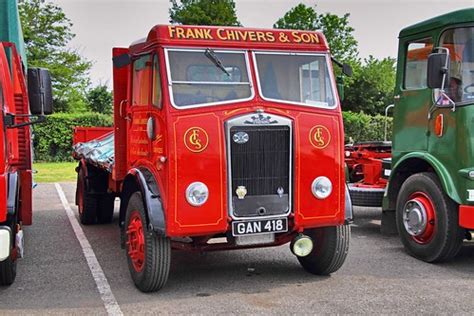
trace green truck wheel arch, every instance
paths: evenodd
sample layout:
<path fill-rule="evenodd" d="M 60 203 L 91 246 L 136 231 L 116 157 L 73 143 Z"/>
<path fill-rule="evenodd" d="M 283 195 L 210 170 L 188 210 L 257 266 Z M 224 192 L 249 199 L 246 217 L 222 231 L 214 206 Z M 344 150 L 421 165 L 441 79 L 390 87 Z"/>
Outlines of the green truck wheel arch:
<path fill-rule="evenodd" d="M 393 167 L 383 202 L 383 210 L 394 210 L 395 208 L 397 190 L 393 192 L 394 189 L 393 186 L 400 188 L 401 184 L 399 181 L 394 181 L 395 177 L 400 174 L 399 170 L 403 169 L 406 166 L 421 165 L 419 164 L 413 164 L 413 160 L 417 160 L 424 163 L 420 168 L 416 168 L 411 167 L 408 172 L 404 172 L 405 175 L 410 175 L 416 173 L 429 171 L 423 165 L 431 167 L 437 175 L 444 190 L 449 197 L 458 204 L 462 204 L 452 176 L 439 160 L 432 155 L 426 152 L 411 152 L 401 157 Z"/>

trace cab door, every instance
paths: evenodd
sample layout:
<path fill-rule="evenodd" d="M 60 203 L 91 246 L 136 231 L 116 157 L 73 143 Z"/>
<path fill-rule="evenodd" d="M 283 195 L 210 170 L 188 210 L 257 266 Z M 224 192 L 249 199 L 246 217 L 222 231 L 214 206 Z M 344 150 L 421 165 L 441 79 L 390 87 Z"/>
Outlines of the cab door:
<path fill-rule="evenodd" d="M 150 144 L 147 133 L 147 126 L 149 114 L 151 96 L 152 58 L 152 54 L 148 54 L 137 57 L 133 62 L 131 69 L 131 94 L 128 120 L 129 136 L 128 142 L 129 142 L 128 160 L 131 166 L 137 165 L 142 160 L 148 160 L 151 158 L 150 151 Z"/>
<path fill-rule="evenodd" d="M 162 189 L 166 184 L 165 180 L 167 170 L 166 165 L 167 154 L 166 149 L 166 128 L 165 117 L 163 109 L 163 102 L 162 93 L 163 89 L 161 80 L 164 67 L 164 63 L 161 62 L 160 56 L 157 51 L 151 58 L 152 62 L 151 95 L 151 100 L 148 113 L 147 126 L 147 133 L 150 151 L 150 159 L 159 177 L 158 180 Z"/>
<path fill-rule="evenodd" d="M 398 154 L 414 151 L 426 151 L 428 142 L 427 138 L 428 118 L 428 114 L 432 104 L 432 94 L 427 85 L 427 65 L 428 55 L 432 52 L 433 42 L 431 35 L 427 34 L 425 35 L 417 35 L 415 38 L 401 39 L 399 50 L 399 58 L 397 64 L 397 83 L 395 91 L 394 125 L 393 146 L 394 157 Z"/>

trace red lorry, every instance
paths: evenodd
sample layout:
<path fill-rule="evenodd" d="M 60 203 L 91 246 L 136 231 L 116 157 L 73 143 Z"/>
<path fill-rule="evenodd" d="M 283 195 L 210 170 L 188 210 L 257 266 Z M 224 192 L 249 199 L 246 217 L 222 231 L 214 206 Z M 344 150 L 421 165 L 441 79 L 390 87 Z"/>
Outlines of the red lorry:
<path fill-rule="evenodd" d="M 0 106 L 1 110 L 0 125 L 0 285 L 11 285 L 16 277 L 16 260 L 23 255 L 23 240 L 22 225 L 32 225 L 32 175 L 31 136 L 30 125 L 44 120 L 44 115 L 51 113 L 52 108 L 51 85 L 48 72 L 43 69 L 29 69 L 27 82 L 23 65 L 14 44 L 9 42 L 0 42 Z M 31 114 L 37 118 L 33 122 Z"/>
<path fill-rule="evenodd" d="M 337 81 L 333 73 L 331 58 L 325 37 L 319 32 L 195 26 L 174 26 L 158 25 L 150 31 L 147 38 L 134 43 L 128 48 L 113 48 L 114 127 L 112 132 L 92 141 L 75 145 L 75 157 L 79 160 L 76 202 L 82 224 L 105 223 L 112 221 L 115 197 L 120 197 L 119 223 L 130 272 L 135 285 L 142 291 L 156 291 L 164 285 L 168 277 L 171 249 L 190 251 L 205 251 L 276 246 L 288 243 L 304 269 L 314 274 L 326 275 L 336 271 L 342 266 L 348 251 L 352 210 L 344 175 L 344 135 Z M 342 64 L 344 73 L 350 75 L 349 67 Z"/>

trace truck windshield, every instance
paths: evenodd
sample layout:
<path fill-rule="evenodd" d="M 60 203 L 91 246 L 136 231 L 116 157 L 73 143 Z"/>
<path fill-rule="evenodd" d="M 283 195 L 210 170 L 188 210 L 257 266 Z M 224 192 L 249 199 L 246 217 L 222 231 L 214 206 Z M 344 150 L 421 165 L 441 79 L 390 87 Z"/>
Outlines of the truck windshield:
<path fill-rule="evenodd" d="M 447 84 L 446 92 L 451 99 L 457 103 L 472 103 L 474 100 L 474 27 L 465 27 L 446 30 L 441 37 L 441 46 L 448 48 L 450 53 L 450 64 L 449 77 Z"/>
<path fill-rule="evenodd" d="M 257 68 L 260 90 L 264 98 L 272 100 L 287 102 L 306 105 L 331 108 L 335 106 L 335 97 L 333 84 L 330 75 L 327 59 L 326 55 L 320 55 L 292 53 L 256 52 L 255 57 Z"/>
<path fill-rule="evenodd" d="M 178 107 L 188 107 L 226 103 L 246 100 L 252 98 L 252 91 L 248 71 L 248 64 L 245 52 L 231 51 L 197 50 L 189 50 L 167 49 L 167 57 L 169 70 L 170 90 L 173 104 Z"/>

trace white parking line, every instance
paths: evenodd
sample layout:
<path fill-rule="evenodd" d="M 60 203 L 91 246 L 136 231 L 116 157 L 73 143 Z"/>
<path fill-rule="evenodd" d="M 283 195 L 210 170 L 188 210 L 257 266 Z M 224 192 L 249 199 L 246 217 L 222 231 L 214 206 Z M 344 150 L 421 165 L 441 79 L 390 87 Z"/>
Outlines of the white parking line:
<path fill-rule="evenodd" d="M 65 210 L 74 232 L 80 244 L 85 257 L 105 307 L 108 315 L 123 315 L 123 314 L 111 290 L 110 286 L 100 265 L 88 240 L 86 237 L 69 204 L 62 188 L 58 183 L 55 183 L 56 189 Z"/>

